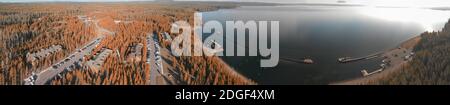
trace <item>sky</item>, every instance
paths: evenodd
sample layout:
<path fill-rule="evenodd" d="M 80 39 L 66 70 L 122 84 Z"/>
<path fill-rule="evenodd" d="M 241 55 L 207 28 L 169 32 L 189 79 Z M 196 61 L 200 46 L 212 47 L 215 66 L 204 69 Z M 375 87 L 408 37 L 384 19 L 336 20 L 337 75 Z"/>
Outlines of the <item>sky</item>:
<path fill-rule="evenodd" d="M 406 7 L 450 7 L 450 0 L 345 0 L 347 3 L 352 4 L 358 4 L 376 6 L 385 6 Z M 227 1 L 254 2 L 267 2 L 286 3 L 335 3 L 339 0 L 177 0 L 180 1 Z M 129 1 L 154 1 L 152 0 L 0 0 L 0 1 L 5 2 L 32 2 L 53 1 L 64 1 L 81 2 L 85 2 L 94 1 L 98 2 L 99 1 L 108 2 Z"/>

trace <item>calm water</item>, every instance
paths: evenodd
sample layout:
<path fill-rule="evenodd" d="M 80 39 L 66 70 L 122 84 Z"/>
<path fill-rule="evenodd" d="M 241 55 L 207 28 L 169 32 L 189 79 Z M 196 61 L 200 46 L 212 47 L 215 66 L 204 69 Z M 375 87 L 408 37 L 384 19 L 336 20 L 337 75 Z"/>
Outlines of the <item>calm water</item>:
<path fill-rule="evenodd" d="M 225 26 L 225 21 L 230 20 L 241 20 L 245 21 L 252 20 L 258 21 L 259 20 L 269 21 L 274 20 L 280 22 L 280 57 L 300 59 L 306 57 L 312 58 L 316 64 L 311 65 L 287 62 L 280 59 L 278 66 L 271 68 L 260 68 L 259 63 L 260 59 L 256 57 L 223 57 L 224 60 L 232 66 L 239 72 L 261 84 L 327 84 L 332 82 L 350 79 L 361 76 L 360 70 L 365 69 L 372 70 L 377 69 L 381 59 L 374 59 L 343 64 L 337 63 L 337 58 L 346 56 L 355 57 L 363 56 L 396 47 L 401 42 L 416 36 L 425 31 L 437 30 L 443 27 L 443 24 L 450 18 L 449 11 L 439 11 L 424 9 L 398 8 L 346 7 L 324 6 L 249 6 L 232 9 L 226 9 L 203 13 L 203 17 L 204 21 L 215 20 L 221 21 Z"/>

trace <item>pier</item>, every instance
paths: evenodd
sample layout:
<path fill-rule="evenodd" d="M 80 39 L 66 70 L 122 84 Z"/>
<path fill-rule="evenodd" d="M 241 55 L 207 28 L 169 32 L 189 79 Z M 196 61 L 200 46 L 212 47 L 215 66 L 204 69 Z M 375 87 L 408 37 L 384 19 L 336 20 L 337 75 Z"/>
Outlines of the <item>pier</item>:
<path fill-rule="evenodd" d="M 315 62 L 313 60 L 308 58 L 302 59 L 298 59 L 290 58 L 280 57 L 280 60 L 292 62 L 299 63 L 309 64 L 313 64 Z"/>
<path fill-rule="evenodd" d="M 341 63 L 345 63 L 357 61 L 362 60 L 367 60 L 379 57 L 382 53 L 383 54 L 382 52 L 378 52 L 378 53 L 373 54 L 362 57 L 350 58 L 352 57 L 344 57 L 338 58 L 338 61 Z"/>

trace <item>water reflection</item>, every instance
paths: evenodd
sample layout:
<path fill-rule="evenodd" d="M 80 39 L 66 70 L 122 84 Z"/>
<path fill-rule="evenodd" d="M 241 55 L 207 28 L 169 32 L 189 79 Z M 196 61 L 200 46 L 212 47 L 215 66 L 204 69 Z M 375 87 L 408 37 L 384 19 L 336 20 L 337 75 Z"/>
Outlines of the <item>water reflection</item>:
<path fill-rule="evenodd" d="M 345 64 L 341 64 L 337 62 L 337 58 L 346 56 L 355 57 L 363 56 L 396 47 L 401 42 L 418 35 L 426 30 L 430 31 L 442 28 L 444 24 L 450 16 L 448 11 L 441 11 L 412 8 L 385 8 L 363 7 L 344 7 L 322 6 L 250 6 L 231 9 L 226 9 L 203 13 L 204 21 L 213 20 L 217 20 L 221 22 L 225 25 L 225 21 L 235 21 L 240 20 L 247 21 L 251 20 L 280 21 L 280 58 L 293 58 L 297 59 L 306 58 L 312 58 L 316 64 L 302 64 L 280 61 L 278 66 L 271 68 L 260 68 L 259 62 L 260 58 L 250 57 L 224 57 L 223 59 L 232 66 L 239 72 L 256 81 L 260 84 L 327 84 L 331 82 L 361 77 L 360 70 L 364 69 L 373 70 L 379 67 L 380 59 L 368 60 Z"/>
<path fill-rule="evenodd" d="M 443 24 L 447 21 L 450 16 L 450 12 L 446 11 L 436 10 L 417 8 L 380 8 L 367 6 L 363 8 L 359 9 L 359 13 L 376 18 L 390 21 L 399 22 L 417 23 L 421 25 L 423 28 L 423 30 L 431 32 L 432 31 L 436 31 L 442 28 Z"/>

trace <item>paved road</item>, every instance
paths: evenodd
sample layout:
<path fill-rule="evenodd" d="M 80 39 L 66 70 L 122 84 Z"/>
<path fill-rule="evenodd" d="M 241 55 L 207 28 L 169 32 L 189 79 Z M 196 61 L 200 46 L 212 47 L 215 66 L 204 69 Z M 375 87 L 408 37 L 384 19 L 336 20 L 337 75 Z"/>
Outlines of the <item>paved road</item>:
<path fill-rule="evenodd" d="M 155 36 L 153 34 L 149 34 L 148 36 L 147 34 L 147 61 L 146 63 L 150 65 L 150 76 L 149 81 L 148 81 L 150 85 L 158 85 L 165 84 L 162 82 L 158 82 L 158 80 L 161 81 L 164 76 L 164 73 L 161 52 L 161 48 L 159 45 L 159 44 L 156 39 L 152 38 Z"/>
<path fill-rule="evenodd" d="M 157 74 L 158 76 L 158 72 L 156 68 L 157 67 L 155 63 L 154 64 L 155 60 L 155 55 L 154 50 L 155 52 L 154 48 L 155 48 L 153 39 L 152 36 L 154 35 L 147 35 L 147 39 L 146 37 L 147 43 L 147 61 L 146 63 L 150 65 L 150 73 L 149 84 L 151 85 L 155 85 L 157 84 L 156 79 Z"/>
<path fill-rule="evenodd" d="M 71 69 L 75 68 L 76 64 L 80 64 L 77 66 L 82 66 L 80 65 L 84 63 L 82 60 L 84 56 L 90 54 L 90 53 L 101 41 L 104 37 L 104 33 L 112 35 L 114 35 L 114 32 L 112 32 L 103 28 L 98 25 L 99 20 L 94 20 L 94 23 L 99 37 L 88 43 L 83 47 L 82 48 L 77 50 L 66 58 L 62 60 L 48 68 L 36 74 L 31 75 L 31 76 L 26 79 L 25 80 L 25 85 L 43 85 L 56 76 L 65 71 L 71 70 Z"/>
<path fill-rule="evenodd" d="M 60 73 L 64 71 L 70 70 L 74 68 L 75 67 L 77 63 L 82 64 L 82 60 L 84 56 L 90 53 L 100 42 L 103 37 L 100 37 L 93 40 L 93 41 L 87 44 L 83 47 L 81 49 L 77 50 L 66 58 L 62 60 L 48 68 L 44 70 L 39 73 L 37 73 L 34 77 L 38 76 L 37 77 L 35 80 L 29 80 L 31 79 L 26 80 L 25 86 L 26 85 L 43 85 Z"/>

